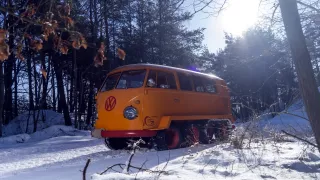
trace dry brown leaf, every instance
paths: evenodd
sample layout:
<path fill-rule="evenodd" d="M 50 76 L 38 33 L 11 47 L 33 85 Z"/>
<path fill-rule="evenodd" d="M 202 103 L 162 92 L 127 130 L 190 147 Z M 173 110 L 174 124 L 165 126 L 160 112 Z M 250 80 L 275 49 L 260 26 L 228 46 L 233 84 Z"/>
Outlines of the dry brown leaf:
<path fill-rule="evenodd" d="M 85 49 L 87 49 L 88 45 L 86 40 L 81 34 L 80 36 L 81 46 Z"/>
<path fill-rule="evenodd" d="M 86 42 L 84 43 L 82 43 L 81 46 L 85 49 L 87 49 L 88 45 Z"/>
<path fill-rule="evenodd" d="M 55 20 L 53 20 L 51 24 L 52 24 L 52 27 L 54 30 L 58 28 L 58 22 Z"/>
<path fill-rule="evenodd" d="M 26 33 L 24 33 L 24 38 L 31 39 L 31 35 L 30 35 Z"/>
<path fill-rule="evenodd" d="M 66 17 L 63 17 L 65 21 L 65 25 L 69 28 L 74 26 L 74 20 L 73 22 L 72 18 L 68 17 L 64 16 Z"/>
<path fill-rule="evenodd" d="M 22 44 L 21 43 L 17 46 L 17 50 L 16 57 L 22 61 L 26 60 L 25 59 L 22 55 Z"/>
<path fill-rule="evenodd" d="M 103 61 L 100 56 L 101 55 L 97 54 L 94 59 L 94 63 L 95 67 L 102 66 L 103 65 Z"/>
<path fill-rule="evenodd" d="M 33 50 L 38 51 L 42 49 L 42 47 L 43 49 L 42 40 L 32 40 L 30 45 Z"/>
<path fill-rule="evenodd" d="M 97 54 L 94 59 L 94 63 L 96 67 L 101 66 L 103 65 L 103 61 L 107 59 L 104 54 L 104 52 L 105 46 L 103 42 L 101 42 L 101 44 Z"/>
<path fill-rule="evenodd" d="M 47 78 L 47 73 L 45 69 L 41 68 L 41 70 L 40 70 L 42 74 L 45 79 Z"/>
<path fill-rule="evenodd" d="M 46 41 L 48 41 L 48 34 L 44 33 L 46 34 L 42 34 L 41 37 Z"/>
<path fill-rule="evenodd" d="M 7 32 L 7 30 L 1 29 L 0 30 L 0 42 L 1 42 L 5 41 Z"/>
<path fill-rule="evenodd" d="M 126 55 L 125 51 L 119 48 L 117 50 L 119 58 L 123 60 L 124 60 Z"/>
<path fill-rule="evenodd" d="M 4 60 L 8 59 L 8 58 L 10 54 L 9 47 L 5 42 L 6 41 L 2 41 L 0 44 L 0 61 L 4 61 Z"/>
<path fill-rule="evenodd" d="M 76 49 L 80 49 L 81 45 L 79 41 L 80 40 L 76 40 L 72 42 L 72 47 Z"/>
<path fill-rule="evenodd" d="M 65 12 L 69 17 L 71 10 L 71 8 L 68 2 L 64 7 Z"/>
<path fill-rule="evenodd" d="M 61 53 L 66 55 L 68 52 L 68 46 L 64 45 L 62 45 L 59 49 Z"/>
<path fill-rule="evenodd" d="M 36 12 L 36 6 L 35 8 L 34 4 L 30 4 L 32 5 L 28 5 L 26 11 L 25 10 L 22 14 L 22 17 L 29 17 L 33 16 Z"/>

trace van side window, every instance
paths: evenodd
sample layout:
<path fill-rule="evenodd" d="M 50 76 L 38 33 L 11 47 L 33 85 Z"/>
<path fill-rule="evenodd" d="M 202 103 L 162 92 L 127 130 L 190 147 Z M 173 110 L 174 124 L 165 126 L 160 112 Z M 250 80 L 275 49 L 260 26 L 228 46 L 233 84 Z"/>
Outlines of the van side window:
<path fill-rule="evenodd" d="M 178 76 L 181 90 L 189 91 L 193 91 L 192 82 L 192 81 L 190 77 L 191 76 L 184 75 L 186 74 L 178 73 Z"/>
<path fill-rule="evenodd" d="M 205 87 L 203 83 L 203 78 L 197 76 L 193 76 L 193 80 L 194 86 L 196 92 L 205 92 Z"/>
<path fill-rule="evenodd" d="M 158 72 L 157 75 L 157 84 L 158 86 L 156 87 L 161 88 L 172 89 L 176 89 L 176 84 L 174 76 L 172 73 L 164 72 Z"/>
<path fill-rule="evenodd" d="M 155 71 L 151 70 L 150 69 L 147 80 L 146 87 L 154 87 L 155 89 L 156 85 L 156 82 L 157 78 L 156 80 L 157 75 Z"/>
<path fill-rule="evenodd" d="M 176 89 L 176 83 L 174 77 L 174 76 L 172 73 L 156 71 L 151 70 L 149 73 L 149 75 L 147 81 L 147 87 L 161 88 L 168 89 Z"/>
<path fill-rule="evenodd" d="M 117 73 L 109 75 L 105 81 L 105 82 L 100 91 L 102 92 L 112 90 L 115 86 L 118 80 L 121 73 Z"/>
<path fill-rule="evenodd" d="M 174 74 L 170 73 L 167 73 L 167 78 L 168 84 L 171 90 L 172 89 L 177 89 L 176 82 Z"/>
<path fill-rule="evenodd" d="M 213 80 L 209 79 L 204 79 L 204 83 L 206 92 L 213 93 L 217 93 L 216 84 L 217 83 Z"/>

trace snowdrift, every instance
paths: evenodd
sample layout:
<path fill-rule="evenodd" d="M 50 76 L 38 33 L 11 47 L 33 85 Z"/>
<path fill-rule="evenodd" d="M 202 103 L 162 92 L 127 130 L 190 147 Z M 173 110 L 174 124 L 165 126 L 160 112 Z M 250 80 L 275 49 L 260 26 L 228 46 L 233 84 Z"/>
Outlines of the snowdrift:
<path fill-rule="evenodd" d="M 302 100 L 300 99 L 295 103 L 288 108 L 287 110 L 282 112 L 278 115 L 271 119 L 266 119 L 259 122 L 259 126 L 263 128 L 275 130 L 273 131 L 279 131 L 283 130 L 294 133 L 307 133 L 311 132 L 311 126 L 306 113 L 304 105 Z"/>
<path fill-rule="evenodd" d="M 51 110 L 38 110 L 36 111 L 31 111 L 29 112 L 27 111 L 21 114 L 11 121 L 8 125 L 4 126 L 3 131 L 3 136 L 8 136 L 20 134 L 28 134 L 33 133 L 34 123 L 34 116 L 35 114 L 35 119 L 38 120 L 37 125 L 37 131 L 42 130 L 49 127 L 53 125 L 64 125 L 64 119 L 62 114 L 55 112 Z"/>
<path fill-rule="evenodd" d="M 253 118 L 247 122 L 244 123 L 236 121 L 236 125 L 238 129 L 238 132 L 245 131 L 249 129 L 254 130 L 263 135 L 267 135 L 271 133 L 278 133 L 284 131 L 298 135 L 308 136 L 312 135 L 312 131 L 310 123 L 304 105 L 303 100 L 300 98 L 285 110 L 281 112 L 273 118 L 272 117 L 269 112 L 266 112 L 259 116 L 260 117 Z"/>
<path fill-rule="evenodd" d="M 0 146 L 6 144 L 11 144 L 20 143 L 31 142 L 40 141 L 48 139 L 55 137 L 64 136 L 81 136 L 85 137 L 90 135 L 90 131 L 83 131 L 75 129 L 74 127 L 61 125 L 54 125 L 50 127 L 36 132 L 31 134 L 21 134 L 0 138 Z"/>

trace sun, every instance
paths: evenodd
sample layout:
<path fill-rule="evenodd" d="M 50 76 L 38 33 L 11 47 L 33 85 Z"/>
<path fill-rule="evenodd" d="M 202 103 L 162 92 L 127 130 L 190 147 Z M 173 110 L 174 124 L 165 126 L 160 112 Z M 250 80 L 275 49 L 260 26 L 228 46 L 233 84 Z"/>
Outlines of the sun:
<path fill-rule="evenodd" d="M 221 13 L 218 18 L 220 18 L 221 25 L 222 30 L 235 36 L 241 36 L 243 32 L 252 26 L 257 22 L 258 18 L 259 4 L 259 0 L 228 0 L 224 10 Z"/>

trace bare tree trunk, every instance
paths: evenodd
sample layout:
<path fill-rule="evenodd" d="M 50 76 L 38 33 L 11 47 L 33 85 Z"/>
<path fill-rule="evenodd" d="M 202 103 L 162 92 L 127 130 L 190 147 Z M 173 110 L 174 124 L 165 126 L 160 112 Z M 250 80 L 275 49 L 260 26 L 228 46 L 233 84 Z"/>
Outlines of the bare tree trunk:
<path fill-rule="evenodd" d="M 158 0 L 159 6 L 159 27 L 158 32 L 159 30 L 158 34 L 159 32 L 158 36 L 159 40 L 159 57 L 158 62 L 159 64 L 163 64 L 164 60 L 163 62 L 163 46 L 164 48 L 163 43 L 163 33 L 164 35 L 163 30 L 164 32 L 163 27 L 163 3 L 162 5 L 163 1 L 162 0 Z"/>
<path fill-rule="evenodd" d="M 60 99 L 60 94 L 61 90 L 60 92 L 59 87 L 57 87 L 57 95 L 58 105 L 57 112 L 62 113 L 63 110 L 62 107 Z M 57 78 L 58 75 L 56 71 L 56 74 L 57 86 L 59 86 L 58 77 Z"/>
<path fill-rule="evenodd" d="M 37 110 L 39 107 L 39 100 L 38 85 L 37 73 L 36 66 L 36 62 L 34 57 L 32 58 L 33 60 L 33 72 L 34 84 L 34 88 L 35 92 L 34 90 L 35 94 L 34 92 L 35 100 L 35 106 Z"/>
<path fill-rule="evenodd" d="M 29 116 L 27 120 L 26 131 L 27 132 L 28 132 L 29 124 L 30 115 L 30 111 L 33 111 L 34 109 L 34 102 L 32 84 L 32 76 L 31 71 L 32 73 L 31 60 L 31 55 L 32 57 L 30 50 L 28 50 L 27 66 L 28 78 L 29 97 Z"/>
<path fill-rule="evenodd" d="M 52 91 L 52 103 L 53 109 L 55 112 L 57 108 L 56 104 L 57 106 L 56 101 L 56 93 L 55 78 L 55 74 L 53 66 L 51 72 L 52 76 L 51 74 L 52 78 L 51 76 Z M 49 61 L 50 64 L 52 61 L 52 55 L 50 55 L 51 61 Z"/>
<path fill-rule="evenodd" d="M 4 97 L 4 79 L 3 68 L 3 64 L 4 63 L 0 62 L 0 137 L 2 137 L 3 132 L 2 134 L 3 118 L 3 113 Z"/>
<path fill-rule="evenodd" d="M 5 75 L 4 73 L 5 79 L 5 108 L 5 124 L 8 124 L 9 122 L 12 118 L 12 96 L 12 88 L 13 82 L 12 84 L 13 78 L 12 74 L 13 70 L 13 64 L 15 59 L 13 54 L 11 54 L 8 59 L 5 63 L 5 70 L 4 68 Z M 9 45 L 11 50 L 14 46 L 14 39 L 13 32 L 13 28 L 10 28 Z"/>
<path fill-rule="evenodd" d="M 30 52 L 31 54 L 30 50 L 28 53 L 29 53 L 27 61 L 27 69 L 28 75 L 29 85 L 28 83 L 29 87 L 28 87 L 29 89 L 29 108 L 30 110 L 34 110 L 34 100 L 33 96 L 32 83 L 31 65 L 31 56 Z"/>
<path fill-rule="evenodd" d="M 74 99 L 76 87 L 75 85 L 76 63 L 76 49 L 73 49 L 72 67 L 71 76 L 70 95 L 69 104 L 70 108 L 70 112 L 73 113 L 74 111 Z"/>
<path fill-rule="evenodd" d="M 42 93 L 41 97 L 40 104 L 41 109 L 47 109 L 47 103 L 46 98 L 47 100 L 47 84 L 48 86 L 47 79 L 49 77 L 46 77 L 42 76 Z M 45 56 L 44 52 L 41 52 L 41 64 L 43 69 L 47 71 L 46 65 L 45 62 Z"/>
<path fill-rule="evenodd" d="M 110 51 L 110 42 L 109 27 L 108 16 L 109 16 L 107 4 L 107 1 L 104 1 L 104 17 L 105 29 L 105 33 L 106 41 L 105 39 L 106 48 L 107 56 L 109 55 Z M 108 63 L 109 65 L 108 70 L 111 70 L 112 67 L 110 62 Z"/>
<path fill-rule="evenodd" d="M 63 113 L 65 121 L 65 125 L 70 126 L 72 125 L 71 118 L 70 119 L 68 104 L 67 106 L 66 100 L 63 83 L 62 69 L 60 67 L 59 69 L 59 64 L 58 60 L 56 56 L 53 56 L 52 60 L 56 75 L 58 91 L 59 93 L 59 102 L 60 106 L 63 111 Z"/>
<path fill-rule="evenodd" d="M 299 84 L 300 89 L 304 103 L 308 116 L 310 122 L 315 136 L 319 152 L 320 150 L 320 95 L 316 83 L 311 62 L 311 58 L 307 48 L 306 41 L 302 30 L 301 23 L 296 0 L 279 0 L 281 12 L 282 16 L 292 55 L 296 68 Z"/>
<path fill-rule="evenodd" d="M 89 126 L 91 121 L 90 121 L 93 114 L 92 108 L 93 104 L 94 92 L 94 86 L 93 81 L 90 81 L 90 87 L 88 99 L 89 99 L 88 102 L 88 112 L 86 121 L 86 125 Z"/>
<path fill-rule="evenodd" d="M 17 117 L 18 115 L 18 80 L 17 82 L 18 76 L 18 65 L 19 67 L 18 63 L 15 63 L 14 68 L 14 90 L 15 88 L 14 95 L 14 117 Z"/>

